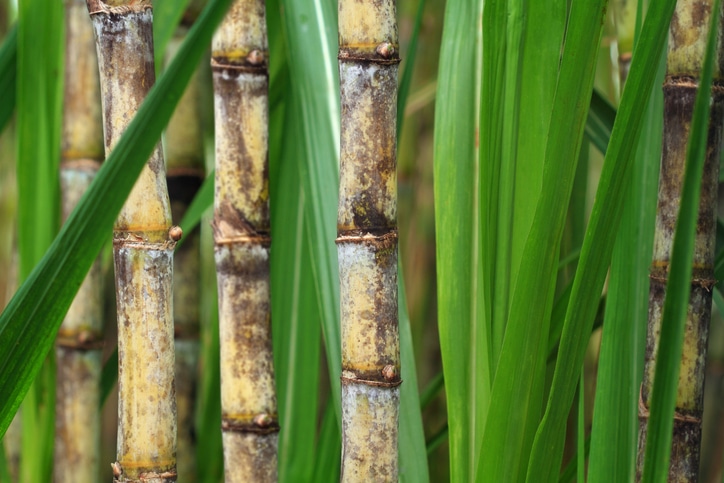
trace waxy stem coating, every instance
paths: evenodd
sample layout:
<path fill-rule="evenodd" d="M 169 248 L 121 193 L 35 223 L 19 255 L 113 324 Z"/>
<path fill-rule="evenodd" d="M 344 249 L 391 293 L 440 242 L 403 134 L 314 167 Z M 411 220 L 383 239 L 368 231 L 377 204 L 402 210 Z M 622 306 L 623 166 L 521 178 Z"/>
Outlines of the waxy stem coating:
<path fill-rule="evenodd" d="M 82 284 L 60 328 L 56 342 L 57 371 L 56 406 L 56 424 L 53 472 L 56 483 L 96 480 L 100 473 L 100 439 L 101 427 L 99 410 L 103 313 L 103 279 L 98 258 Z M 92 25 L 83 0 L 65 0 L 66 39 L 65 44 L 65 71 L 62 140 L 62 158 L 60 174 L 63 220 L 67 218 L 94 178 L 104 154 L 98 66 Z"/>
<path fill-rule="evenodd" d="M 367 481 L 398 482 L 398 431 L 400 368 L 397 288 L 397 218 L 396 127 L 398 56 L 398 41 L 394 2 L 390 0 L 374 1 L 341 0 L 339 4 L 339 59 L 341 102 L 340 189 L 337 221 L 342 337 L 342 422 L 343 440 L 341 479 L 346 482 Z"/>
<path fill-rule="evenodd" d="M 119 359 L 119 424 L 116 462 L 112 466 L 115 482 L 167 482 L 176 480 L 176 399 L 174 377 L 174 349 L 172 307 L 173 248 L 181 233 L 177 227 L 171 228 L 171 216 L 162 155 L 158 145 L 143 170 L 119 215 L 114 228 L 114 255 L 118 317 Z M 155 79 L 153 56 L 152 12 L 149 4 L 143 1 L 121 6 L 110 6 L 96 0 L 87 0 L 95 31 L 101 76 L 101 87 L 103 98 L 103 119 L 106 153 L 111 152 L 138 109 Z"/>
<path fill-rule="evenodd" d="M 268 155 L 268 54 L 264 0 L 236 0 L 213 38 L 211 62 L 214 80 L 216 132 L 216 178 L 213 222 L 219 301 L 222 422 L 226 482 L 259 481 L 277 481 L 278 421 L 272 350 L 269 252 L 271 243 L 269 208 Z"/>

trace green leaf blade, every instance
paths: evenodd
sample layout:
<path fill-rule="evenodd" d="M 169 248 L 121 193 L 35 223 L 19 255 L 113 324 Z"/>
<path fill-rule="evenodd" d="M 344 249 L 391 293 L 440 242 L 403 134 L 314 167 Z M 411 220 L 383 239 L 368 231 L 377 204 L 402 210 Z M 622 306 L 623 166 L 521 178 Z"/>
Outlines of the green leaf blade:
<path fill-rule="evenodd" d="M 675 1 L 652 3 L 646 19 L 614 126 L 589 225 L 584 242 L 563 330 L 559 355 L 545 414 L 537 431 L 529 465 L 528 481 L 552 481 L 557 477 L 563 446 L 562 436 L 566 418 L 575 392 L 575 387 L 596 312 L 596 301 L 600 295 L 609 263 L 623 204 L 625 188 L 630 181 L 630 166 L 644 113 L 654 79 L 649 73 L 656 68 L 664 45 L 668 26 Z"/>
<path fill-rule="evenodd" d="M 15 108 L 16 100 L 17 55 L 17 46 L 18 28 L 16 24 L 7 35 L 0 49 L 0 90 L 3 94 L 3 101 L 0 105 L 0 132 L 2 132 L 10 119 Z"/>
<path fill-rule="evenodd" d="M 434 149 L 434 184 L 438 302 L 438 321 L 450 426 L 450 465 L 452 481 L 471 481 L 474 475 L 477 450 L 480 446 L 484 412 L 488 404 L 490 375 L 489 371 L 488 336 L 476 303 L 482 287 L 478 272 L 480 246 L 479 231 L 478 160 L 476 143 L 478 110 L 471 100 L 478 98 L 476 69 L 480 56 L 479 45 L 471 49 L 470 40 L 479 36 L 479 19 L 482 9 L 481 2 L 451 1 L 447 3 L 440 60 L 435 120 Z"/>
<path fill-rule="evenodd" d="M 634 479 L 638 426 L 638 395 L 643 369 L 643 353 L 644 329 L 648 311 L 649 267 L 653 245 L 653 231 L 658 185 L 662 130 L 663 93 L 659 87 L 663 82 L 665 61 L 662 57 L 643 123 L 643 130 L 636 153 L 629 193 L 612 257 L 607 306 L 600 352 L 593 420 L 588 478 L 591 483 L 604 483 L 612 481 L 628 481 Z M 609 441 L 618 441 L 612 446 Z"/>

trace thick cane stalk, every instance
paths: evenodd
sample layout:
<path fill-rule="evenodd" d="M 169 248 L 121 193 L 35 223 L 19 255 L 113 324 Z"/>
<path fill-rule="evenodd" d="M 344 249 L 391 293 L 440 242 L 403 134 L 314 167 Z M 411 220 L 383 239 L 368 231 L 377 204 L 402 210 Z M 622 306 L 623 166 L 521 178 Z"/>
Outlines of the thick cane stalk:
<path fill-rule="evenodd" d="M 116 221 L 113 239 L 118 319 L 119 359 L 119 422 L 117 448 L 117 462 L 112 465 L 116 482 L 153 482 L 176 481 L 176 400 L 174 384 L 174 356 L 172 306 L 172 265 L 175 242 L 180 236 L 180 229 L 171 227 L 171 216 L 162 156 L 159 144 L 149 159 Z M 150 2 L 134 0 L 111 6 L 97 0 L 87 0 L 95 31 L 100 69 L 106 155 L 113 149 L 155 80 L 153 58 L 152 12 Z"/>
<path fill-rule="evenodd" d="M 648 324 L 645 367 L 639 405 L 640 429 L 638 451 L 637 476 L 641 476 L 655 366 L 674 230 L 678 213 L 689 134 L 699 76 L 703 61 L 711 15 L 721 16 L 720 12 L 712 13 L 712 1 L 679 0 L 671 23 L 667 61 L 667 74 L 664 86 L 664 137 L 655 232 L 654 253 L 650 271 L 649 319 Z M 715 282 L 713 271 L 715 240 L 715 214 L 724 107 L 724 92 L 721 87 L 722 70 L 721 59 L 715 67 L 707 151 L 698 214 L 689 306 L 687 312 L 683 353 L 678 384 L 669 475 L 669 481 L 697 481 L 700 453 L 704 374 L 708 333 L 711 314 L 712 288 Z"/>
<path fill-rule="evenodd" d="M 194 415 L 199 353 L 200 255 L 199 227 L 185 235 L 184 243 L 176 251 L 174 258 L 174 286 L 173 290 L 176 363 L 176 390 L 178 425 L 177 458 L 177 472 L 188 482 L 196 481 L 197 470 L 194 435 Z M 181 220 L 204 179 L 204 157 L 202 123 L 202 101 L 203 79 L 198 68 L 179 103 L 166 131 L 166 150 L 167 180 L 173 220 Z M 183 26 L 179 28 L 167 48 L 168 58 L 174 56 L 188 30 L 187 21 L 192 24 L 194 17 L 185 17 Z"/>
<path fill-rule="evenodd" d="M 268 180 L 268 54 L 264 0 L 236 0 L 215 35 L 212 48 L 212 68 L 214 81 L 216 137 L 216 177 L 213 227 L 219 298 L 222 425 L 226 482 L 275 481 L 277 477 L 278 422 L 272 351 L 269 279 L 270 226 Z"/>
<path fill-rule="evenodd" d="M 99 400 L 103 319 L 103 295 L 100 263 L 97 259 L 83 283 L 60 328 L 56 342 L 57 372 L 56 419 L 54 482 L 66 482 L 95 481 L 100 475 L 100 423 Z M 83 0 L 66 0 L 65 20 L 66 30 L 65 51 L 66 65 L 65 74 L 61 165 L 60 172 L 63 219 L 67 218 L 99 169 L 104 153 L 98 69 L 93 29 Z"/>
<path fill-rule="evenodd" d="M 340 194 L 338 212 L 338 247 L 340 280 L 342 348 L 342 422 L 343 426 L 342 481 L 398 481 L 398 428 L 400 369 L 397 292 L 397 243 L 396 110 L 397 102 L 398 40 L 394 0 L 371 1 L 343 0 L 339 2 L 339 61 L 341 92 Z"/>

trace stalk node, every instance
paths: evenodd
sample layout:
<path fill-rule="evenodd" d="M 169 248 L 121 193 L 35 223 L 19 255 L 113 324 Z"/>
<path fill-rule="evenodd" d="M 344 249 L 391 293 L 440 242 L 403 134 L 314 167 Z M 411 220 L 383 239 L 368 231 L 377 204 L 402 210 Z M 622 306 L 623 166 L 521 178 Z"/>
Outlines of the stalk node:
<path fill-rule="evenodd" d="M 378 45 L 375 50 L 377 54 L 378 54 L 384 58 L 387 59 L 391 58 L 396 51 L 395 47 L 391 43 L 387 42 L 383 42 Z"/>
<path fill-rule="evenodd" d="M 222 418 L 221 428 L 223 432 L 250 433 L 265 435 L 278 432 L 280 428 L 276 416 L 271 414 L 264 413 L 260 413 L 251 418 L 247 417 L 226 418 Z"/>
<path fill-rule="evenodd" d="M 401 379 L 391 380 L 389 382 L 359 377 L 353 371 L 343 370 L 342 375 L 340 378 L 342 385 L 354 385 L 359 384 L 376 387 L 393 388 L 401 385 L 403 381 Z M 391 379 L 398 377 L 396 373 Z"/>
<path fill-rule="evenodd" d="M 148 9 L 152 9 L 152 6 L 148 0 L 137 0 L 128 5 L 112 6 L 108 5 L 101 0 L 87 0 L 88 10 L 90 15 L 102 14 L 121 15 L 134 12 L 139 12 Z"/>
<path fill-rule="evenodd" d="M 179 241 L 182 237 L 183 233 L 182 229 L 178 226 L 174 225 L 169 230 L 169 236 L 171 240 L 175 242 Z"/>
<path fill-rule="evenodd" d="M 254 48 L 247 56 L 246 59 L 249 64 L 256 66 L 263 65 L 265 61 L 265 56 L 263 52 Z"/>

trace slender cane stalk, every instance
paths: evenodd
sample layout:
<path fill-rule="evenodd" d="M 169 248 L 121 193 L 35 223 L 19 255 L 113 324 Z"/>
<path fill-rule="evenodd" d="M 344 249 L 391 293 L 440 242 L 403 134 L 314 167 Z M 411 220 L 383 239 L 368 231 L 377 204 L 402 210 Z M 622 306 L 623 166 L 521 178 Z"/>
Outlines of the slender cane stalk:
<path fill-rule="evenodd" d="M 153 482 L 176 481 L 176 401 L 174 383 L 174 358 L 172 305 L 172 266 L 175 241 L 181 237 L 180 229 L 171 226 L 171 216 L 162 156 L 159 144 L 143 170 L 115 223 L 113 240 L 118 317 L 119 359 L 119 423 L 117 449 L 117 462 L 112 465 L 116 482 Z M 113 149 L 155 80 L 153 57 L 152 14 L 150 2 L 146 0 L 131 0 L 108 5 L 99 0 L 87 0 L 96 35 L 100 69 L 106 155 Z"/>
<path fill-rule="evenodd" d="M 226 482 L 275 481 L 277 476 L 278 421 L 272 351 L 269 276 L 270 226 L 268 180 L 268 52 L 264 0 L 236 0 L 215 35 L 212 47 L 212 68 L 214 81 L 216 137 L 216 179 L 213 223 L 219 299 L 222 425 Z"/>
<path fill-rule="evenodd" d="M 194 415 L 199 351 L 200 261 L 200 248 L 199 231 L 198 227 L 185 236 L 184 243 L 177 250 L 174 257 L 174 286 L 173 290 L 176 363 L 176 390 L 178 425 L 177 458 L 177 472 L 188 482 L 197 481 L 197 470 L 194 435 Z M 181 220 L 204 179 L 204 157 L 202 123 L 202 99 L 203 79 L 198 68 L 179 103 L 166 131 L 165 151 L 167 170 L 167 180 L 173 220 Z M 183 24 L 177 31 L 167 48 L 167 57 L 172 58 L 186 35 L 188 28 Z M 194 17 L 184 17 L 184 24 L 193 22 Z"/>
<path fill-rule="evenodd" d="M 667 60 L 667 72 L 664 88 L 664 138 L 659 189 L 653 259 L 650 271 L 649 315 L 644 376 L 640 394 L 639 411 L 640 428 L 638 449 L 637 478 L 641 477 L 659 336 L 674 232 L 677 220 L 693 108 L 703 62 L 709 25 L 712 13 L 720 17 L 720 12 L 712 12 L 712 1 L 679 0 L 671 22 Z M 687 312 L 683 353 L 679 375 L 669 473 L 669 481 L 689 482 L 698 480 L 703 404 L 704 372 L 714 279 L 715 214 L 724 107 L 724 91 L 721 86 L 722 68 L 720 60 L 715 67 L 709 130 L 697 222 L 690 298 Z M 721 44 L 716 50 L 721 53 Z"/>
<path fill-rule="evenodd" d="M 622 90 L 629 72 L 634 44 L 634 37 L 637 9 L 639 0 L 614 0 L 612 5 L 615 17 L 617 43 L 618 45 L 618 58 L 619 76 Z"/>
<path fill-rule="evenodd" d="M 103 297 L 100 261 L 96 260 L 80 289 L 59 330 L 56 345 L 57 368 L 56 421 L 54 478 L 56 483 L 98 480 L 100 473 L 100 425 L 99 400 L 103 319 Z M 66 59 L 61 163 L 60 172 L 63 219 L 67 218 L 99 169 L 104 153 L 98 70 L 93 29 L 83 0 L 66 0 L 65 20 L 66 28 L 65 55 Z"/>
<path fill-rule="evenodd" d="M 397 103 L 398 39 L 394 0 L 373 1 L 343 0 L 339 2 L 339 60 L 341 95 L 340 192 L 338 212 L 338 247 L 340 280 L 342 351 L 342 412 L 343 438 L 341 480 L 346 481 L 398 481 L 398 422 L 400 387 L 400 367 L 397 286 L 397 243 L 396 108 Z"/>

